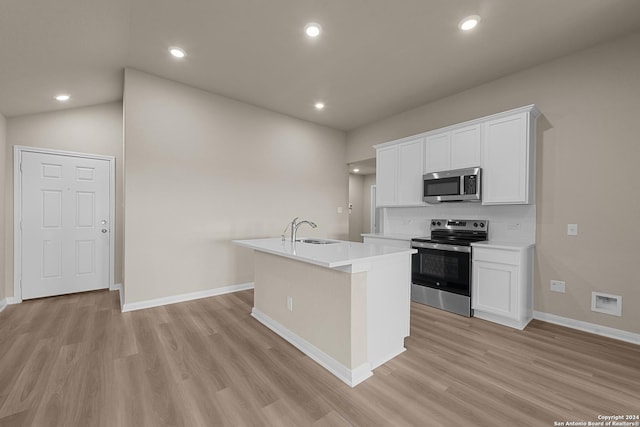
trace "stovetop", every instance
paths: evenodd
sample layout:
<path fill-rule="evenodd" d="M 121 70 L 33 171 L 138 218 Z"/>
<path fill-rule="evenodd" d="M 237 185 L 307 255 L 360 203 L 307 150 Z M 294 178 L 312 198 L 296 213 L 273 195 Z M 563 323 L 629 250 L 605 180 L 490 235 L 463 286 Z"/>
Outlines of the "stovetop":
<path fill-rule="evenodd" d="M 447 238 L 449 239 L 441 238 L 431 238 L 427 237 L 415 238 L 411 238 L 412 242 L 433 243 L 446 244 L 450 245 L 463 246 L 469 246 L 473 243 L 487 240 L 486 236 L 484 237 L 480 237 L 472 240 L 464 238 Z"/>
<path fill-rule="evenodd" d="M 421 237 L 412 239 L 413 242 L 436 243 L 463 246 L 470 246 L 471 243 L 488 240 L 488 220 L 463 220 L 441 219 L 434 219 L 431 223 L 431 237 Z"/>

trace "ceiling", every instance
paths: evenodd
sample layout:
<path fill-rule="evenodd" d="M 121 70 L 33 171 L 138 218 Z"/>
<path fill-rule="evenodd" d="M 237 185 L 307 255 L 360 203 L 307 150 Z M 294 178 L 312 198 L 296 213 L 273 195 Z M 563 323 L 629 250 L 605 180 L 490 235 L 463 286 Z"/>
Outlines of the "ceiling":
<path fill-rule="evenodd" d="M 640 0 L 192 0 L 0 0 L 0 113 L 7 117 L 121 100 L 124 67 L 131 67 L 278 112 L 342 130 L 348 130 L 464 90 L 514 72 L 640 29 Z M 476 13 L 483 18 L 475 30 L 464 33 L 456 26 L 463 17 Z M 321 24 L 323 31 L 319 39 L 308 39 L 302 29 L 310 20 Z M 183 47 L 188 56 L 180 61 L 170 57 L 166 50 L 171 46 Z M 61 105 L 52 98 L 57 93 L 70 92 L 72 99 Z M 326 103 L 325 109 L 317 112 L 312 105 L 319 99 Z"/>

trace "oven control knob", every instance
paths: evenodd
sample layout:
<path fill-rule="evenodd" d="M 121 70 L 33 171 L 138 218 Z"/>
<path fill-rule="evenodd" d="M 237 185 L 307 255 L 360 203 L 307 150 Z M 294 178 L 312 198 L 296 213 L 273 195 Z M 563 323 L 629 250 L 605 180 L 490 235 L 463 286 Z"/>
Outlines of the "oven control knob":
<path fill-rule="evenodd" d="M 436 224 L 436 222 L 434 221 L 432 221 L 431 225 L 435 226 Z"/>
<path fill-rule="evenodd" d="M 474 222 L 473 226 L 476 227 L 478 227 L 478 223 L 476 222 Z"/>
<path fill-rule="evenodd" d="M 440 226 L 441 224 L 440 220 L 439 222 L 438 220 L 437 225 Z"/>
<path fill-rule="evenodd" d="M 485 224 L 484 223 L 480 223 L 480 227 L 483 228 L 484 228 Z"/>

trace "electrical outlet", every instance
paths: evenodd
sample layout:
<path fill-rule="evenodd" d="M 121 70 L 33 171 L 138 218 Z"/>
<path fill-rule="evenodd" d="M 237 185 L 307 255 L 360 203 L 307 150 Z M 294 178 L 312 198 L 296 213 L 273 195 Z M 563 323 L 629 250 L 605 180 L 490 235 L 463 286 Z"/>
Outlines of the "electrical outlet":
<path fill-rule="evenodd" d="M 291 296 L 287 296 L 287 306 L 288 310 L 292 312 L 293 310 L 293 298 Z"/>
<path fill-rule="evenodd" d="M 578 235 L 578 224 L 568 224 L 567 227 L 567 235 L 572 236 L 574 236 Z"/>
<path fill-rule="evenodd" d="M 550 282 L 550 290 L 556 292 L 565 293 L 566 291 L 566 285 L 564 281 L 552 280 Z"/>
<path fill-rule="evenodd" d="M 337 212 L 338 214 L 342 214 L 343 212 L 343 207 L 337 207 Z"/>
<path fill-rule="evenodd" d="M 510 230 L 519 230 L 520 228 L 520 223 L 510 223 L 507 225 L 507 229 Z"/>

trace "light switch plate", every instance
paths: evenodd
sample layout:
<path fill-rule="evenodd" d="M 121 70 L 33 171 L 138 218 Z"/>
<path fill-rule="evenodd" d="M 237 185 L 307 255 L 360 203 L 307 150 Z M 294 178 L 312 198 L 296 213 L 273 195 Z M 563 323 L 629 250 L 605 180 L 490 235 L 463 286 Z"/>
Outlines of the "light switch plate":
<path fill-rule="evenodd" d="M 337 212 L 338 214 L 342 214 L 343 212 L 343 208 L 341 207 L 337 207 Z"/>
<path fill-rule="evenodd" d="M 552 280 L 550 282 L 550 290 L 556 292 L 565 293 L 566 291 L 566 285 L 564 281 Z"/>
<path fill-rule="evenodd" d="M 573 236 L 578 235 L 578 224 L 568 224 L 567 227 L 567 235 Z"/>

